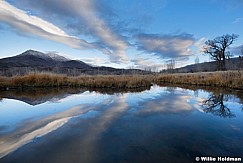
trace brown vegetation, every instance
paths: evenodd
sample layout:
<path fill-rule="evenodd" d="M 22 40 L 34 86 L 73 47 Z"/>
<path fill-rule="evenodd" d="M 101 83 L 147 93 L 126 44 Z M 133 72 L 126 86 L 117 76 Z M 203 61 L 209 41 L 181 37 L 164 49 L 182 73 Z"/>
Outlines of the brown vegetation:
<path fill-rule="evenodd" d="M 163 83 L 163 82 L 167 83 L 180 84 L 185 84 L 203 86 L 209 86 L 226 87 L 238 89 L 243 89 L 243 71 L 220 71 L 216 72 L 211 72 L 191 73 L 171 74 L 167 74 L 161 75 L 157 78 L 157 82 L 159 83 Z"/>
<path fill-rule="evenodd" d="M 18 87 L 22 88 L 27 87 L 77 87 L 100 88 L 131 88 L 150 87 L 152 82 L 152 79 L 155 79 L 150 77 L 152 75 L 108 75 L 102 76 L 104 75 L 91 76 L 83 75 L 85 76 L 72 77 L 64 75 L 53 74 L 45 73 L 33 73 L 26 75 L 22 76 L 8 77 L 0 77 L 0 86 L 1 88 L 12 87 Z"/>
<path fill-rule="evenodd" d="M 157 84 L 166 83 L 181 84 L 185 84 L 203 86 L 209 86 L 226 87 L 239 89 L 243 89 L 243 71 L 223 71 L 219 72 L 212 72 L 190 73 L 168 74 L 144 75 L 99 75 L 91 76 L 85 75 L 76 77 L 72 77 L 64 75 L 53 74 L 47 73 L 33 73 L 26 75 L 22 76 L 8 77 L 0 77 L 0 88 L 14 88 L 37 87 L 76 87 L 99 88 L 132 88 L 150 87 L 153 83 Z"/>

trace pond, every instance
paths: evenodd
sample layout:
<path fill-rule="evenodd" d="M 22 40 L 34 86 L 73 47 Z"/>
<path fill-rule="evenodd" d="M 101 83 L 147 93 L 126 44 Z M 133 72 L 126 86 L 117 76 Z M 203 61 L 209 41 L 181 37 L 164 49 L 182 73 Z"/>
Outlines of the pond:
<path fill-rule="evenodd" d="M 0 94 L 0 162 L 60 163 L 65 162 L 133 162 L 194 162 L 197 156 L 200 160 L 204 157 L 218 157 L 243 158 L 243 91 L 191 87 L 183 88 L 172 86 L 160 86 L 154 85 L 149 90 L 121 91 L 99 90 L 91 91 L 83 89 L 56 89 L 36 90 L 14 91 L 2 91 Z"/>

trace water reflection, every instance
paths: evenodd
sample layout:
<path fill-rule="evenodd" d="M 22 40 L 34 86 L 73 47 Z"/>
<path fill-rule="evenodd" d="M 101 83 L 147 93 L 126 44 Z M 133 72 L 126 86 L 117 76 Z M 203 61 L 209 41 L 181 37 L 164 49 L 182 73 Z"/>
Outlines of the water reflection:
<path fill-rule="evenodd" d="M 117 94 L 132 93 L 139 93 L 144 91 L 149 90 L 152 88 L 150 87 L 143 87 L 139 88 L 121 88 L 123 89 L 119 88 L 111 89 L 107 88 L 109 89 L 105 88 L 93 88 L 88 90 L 92 92 L 93 91 L 94 91 L 98 93 L 112 95 Z"/>
<path fill-rule="evenodd" d="M 239 109 L 240 107 L 242 111 L 243 109 L 243 91 L 241 90 L 237 90 L 218 88 L 201 86 L 195 87 L 196 86 L 184 85 L 167 85 L 167 89 L 168 90 L 172 90 L 177 86 L 182 88 L 185 90 L 192 90 L 193 92 L 194 97 L 200 97 L 199 93 L 200 91 L 204 91 L 208 95 L 204 97 L 205 99 L 201 101 L 197 101 L 203 105 L 202 112 L 208 113 L 212 113 L 213 115 L 225 118 L 232 118 L 236 116 L 233 111 L 235 106 L 231 106 L 230 102 L 235 102 L 239 104 Z M 166 86 L 166 85 L 159 85 L 162 86 Z M 168 92 L 172 92 L 174 91 L 170 91 Z"/>
<path fill-rule="evenodd" d="M 166 90 L 165 91 L 171 94 L 174 94 L 176 89 L 176 87 L 166 87 Z"/>
<path fill-rule="evenodd" d="M 193 104 L 191 96 L 174 94 L 174 90 L 170 95 L 166 94 L 165 95 L 163 94 L 160 96 L 154 99 L 147 100 L 140 103 L 138 104 L 143 107 L 138 107 L 137 115 L 138 114 L 140 114 L 145 116 L 149 115 L 158 114 L 177 114 L 182 113 L 184 114 L 190 112 L 194 110 L 194 108 L 198 108 L 199 104 Z M 173 99 L 173 101 L 170 100 Z"/>
<path fill-rule="evenodd" d="M 225 101 L 228 101 L 229 96 L 221 93 L 217 95 L 218 94 L 215 94 L 211 93 L 208 98 L 208 99 L 204 101 L 204 106 L 207 107 L 203 110 L 207 113 L 212 113 L 214 115 L 219 116 L 224 118 L 228 117 L 229 118 L 235 117 L 235 115 L 231 110 L 225 103 Z"/>
<path fill-rule="evenodd" d="M 64 98 L 71 95 L 81 93 L 87 91 L 87 89 L 61 88 L 52 88 L 48 89 L 44 88 L 37 88 L 35 89 L 27 89 L 21 90 L 23 89 L 12 90 L 4 91 L 0 91 L 0 100 L 4 98 L 9 99 L 13 99 L 25 102 L 25 103 L 35 106 L 33 105 L 38 105 L 44 103 L 48 101 L 50 101 L 54 102 Z"/>
<path fill-rule="evenodd" d="M 93 90 L 89 91 L 72 89 L 70 90 L 60 90 L 41 92 L 39 96 L 36 90 L 32 90 L 33 97 L 29 94 L 25 92 L 14 93 L 14 92 L 0 93 L 4 100 L 0 104 L 0 162 L 74 162 L 194 162 L 195 156 L 237 156 L 243 152 L 242 148 L 243 144 L 242 136 L 243 132 L 242 121 L 242 92 L 236 91 L 228 91 L 197 88 L 193 87 L 179 88 L 174 86 L 168 87 L 153 86 L 151 89 L 142 89 L 141 93 L 136 90 L 124 90 L 120 93 L 116 90 Z M 8 97 L 12 99 L 20 99 L 31 105 L 23 104 L 15 100 L 9 100 Z M 226 118 L 217 118 L 218 116 L 225 117 L 233 117 L 230 121 Z M 212 116 L 204 113 L 211 113 L 216 116 Z M 11 109 L 18 106 L 18 110 Z M 26 112 L 27 116 L 21 112 Z M 9 130 L 12 125 L 13 129 Z"/>
<path fill-rule="evenodd" d="M 111 101 L 111 99 L 106 99 L 108 100 L 104 100 L 101 104 L 97 105 L 80 104 L 80 105 L 70 108 L 62 112 L 48 116 L 39 120 L 35 121 L 31 120 L 25 121 L 21 124 L 18 124 L 18 128 L 14 131 L 0 134 L 0 158 L 1 158 L 14 151 L 24 145 L 32 141 L 37 138 L 41 137 L 51 132 L 52 132 L 61 127 L 71 119 L 85 114 L 92 110 L 99 109 L 101 108 L 101 106 L 109 104 Z"/>
<path fill-rule="evenodd" d="M 4 91 L 0 91 L 0 103 L 3 98 L 9 99 L 13 99 L 18 100 L 24 102 L 33 106 L 41 104 L 47 102 L 47 101 L 54 102 L 58 101 L 72 95 L 77 94 L 84 93 L 82 92 L 88 91 L 93 92 L 93 91 L 98 93 L 111 95 L 115 94 L 132 93 L 141 92 L 146 90 L 150 90 L 150 87 L 141 87 L 143 88 L 123 89 L 114 89 L 94 88 L 50 88 L 48 89 L 44 88 L 26 89 L 22 90 L 22 89 Z"/>

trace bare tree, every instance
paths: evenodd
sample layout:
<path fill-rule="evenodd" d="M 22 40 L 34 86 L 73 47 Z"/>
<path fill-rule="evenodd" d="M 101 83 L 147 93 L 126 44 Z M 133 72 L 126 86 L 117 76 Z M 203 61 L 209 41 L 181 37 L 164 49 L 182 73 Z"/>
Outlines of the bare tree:
<path fill-rule="evenodd" d="M 175 60 L 173 59 L 169 60 L 167 62 L 167 70 L 170 70 L 175 69 Z"/>
<path fill-rule="evenodd" d="M 227 48 L 238 38 L 238 35 L 233 34 L 231 35 L 227 34 L 222 36 L 216 37 L 216 38 L 212 40 L 208 40 L 205 42 L 205 46 L 203 48 L 203 52 L 206 54 L 210 54 L 210 55 L 214 60 L 218 61 L 219 65 L 219 69 L 221 70 L 225 70 L 225 63 L 226 59 L 230 57 L 230 53 L 225 51 L 228 49 Z"/>
<path fill-rule="evenodd" d="M 195 64 L 197 64 L 201 61 L 199 61 L 199 57 L 197 56 L 195 60 Z"/>

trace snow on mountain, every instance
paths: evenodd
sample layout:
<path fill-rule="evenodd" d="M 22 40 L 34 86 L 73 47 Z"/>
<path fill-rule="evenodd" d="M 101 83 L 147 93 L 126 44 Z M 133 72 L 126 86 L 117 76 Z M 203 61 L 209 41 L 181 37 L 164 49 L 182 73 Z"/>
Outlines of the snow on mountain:
<path fill-rule="evenodd" d="M 65 57 L 61 56 L 54 52 L 49 52 L 45 54 L 53 59 L 53 60 L 58 61 L 69 61 L 71 60 Z"/>
<path fill-rule="evenodd" d="M 65 61 L 69 61 L 70 59 L 64 57 L 59 55 L 55 52 L 52 52 L 44 53 L 32 50 L 28 50 L 23 53 L 18 56 L 31 55 L 41 58 L 42 58 L 46 60 L 50 60 L 51 59 L 55 61 L 62 61 L 60 62 Z"/>

